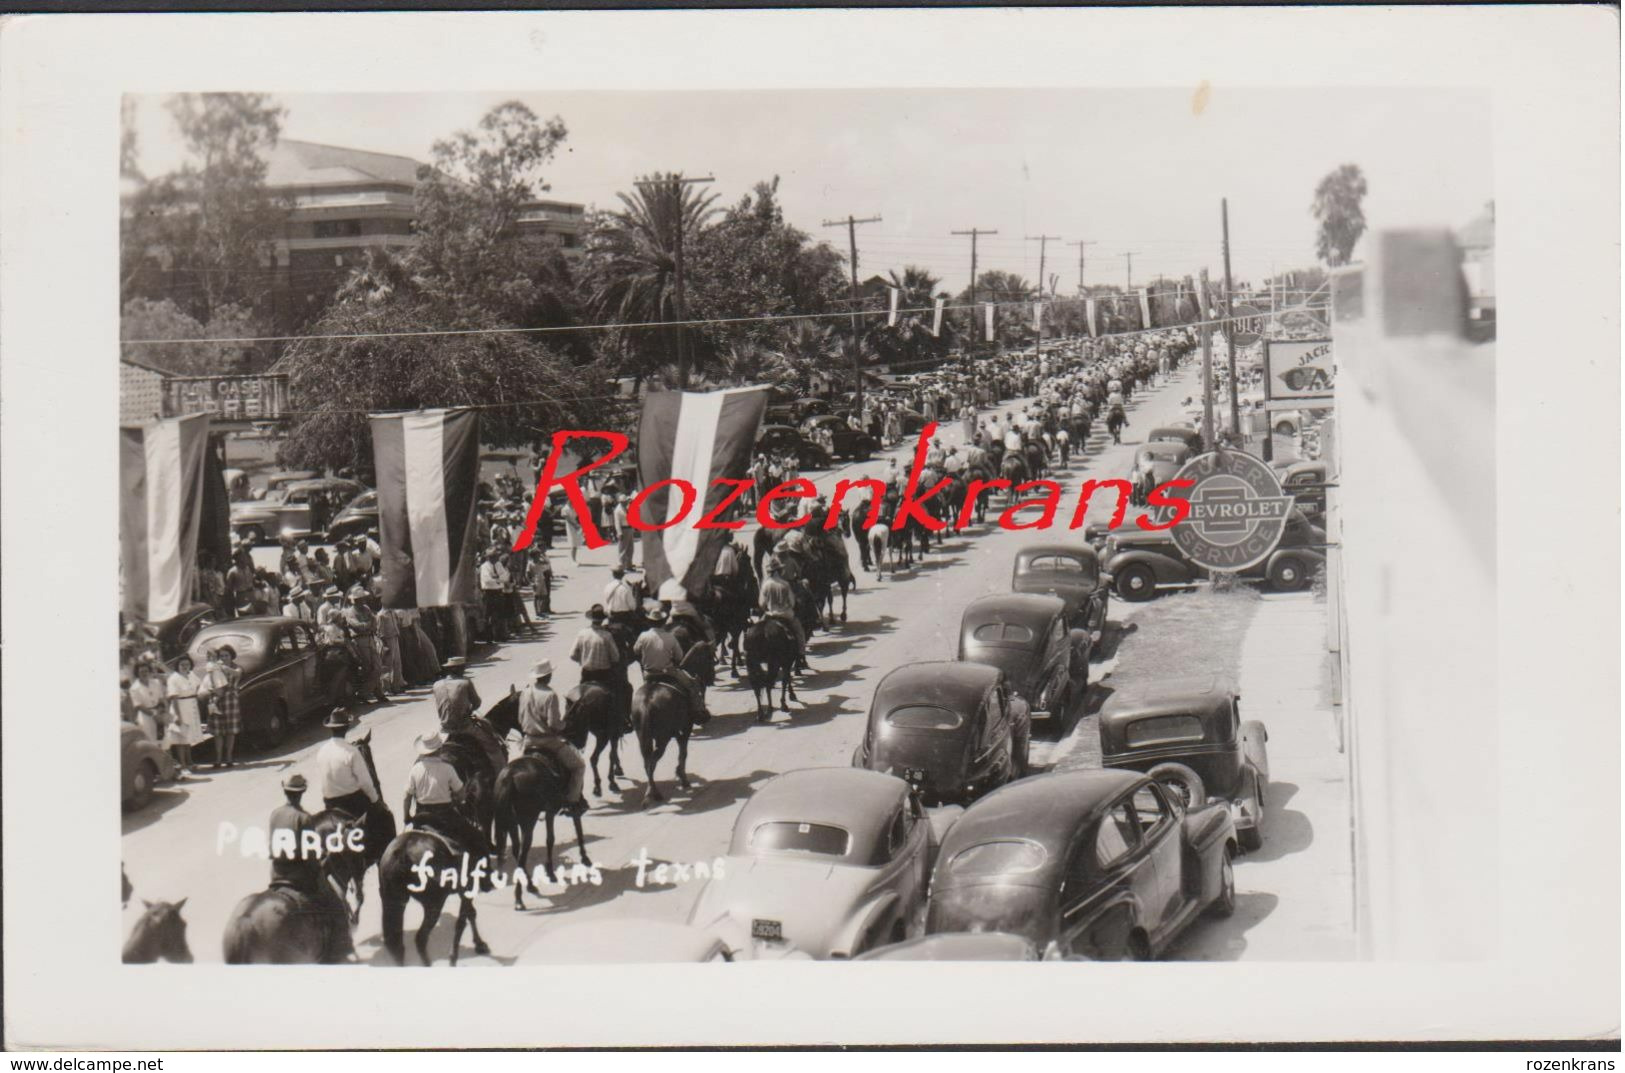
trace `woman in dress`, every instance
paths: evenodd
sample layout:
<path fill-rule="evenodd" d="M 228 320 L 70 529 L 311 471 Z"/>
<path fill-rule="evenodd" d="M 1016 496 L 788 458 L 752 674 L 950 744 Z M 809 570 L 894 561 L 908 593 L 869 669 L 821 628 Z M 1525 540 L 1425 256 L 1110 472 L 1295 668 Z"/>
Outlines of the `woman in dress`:
<path fill-rule="evenodd" d="M 198 696 L 210 703 L 213 713 L 212 728 L 218 740 L 213 768 L 235 766 L 235 747 L 241 724 L 240 696 L 239 691 L 243 671 L 236 663 L 236 652 L 231 645 L 221 645 L 211 653 L 212 658 L 204 674 Z"/>
<path fill-rule="evenodd" d="M 136 711 L 136 722 L 152 741 L 160 740 L 164 702 L 164 686 L 154 663 L 144 660 L 136 666 L 137 681 L 129 688 L 130 700 Z"/>
<path fill-rule="evenodd" d="M 566 508 L 563 512 L 565 525 L 572 563 L 578 563 L 578 553 L 582 543 L 582 535 L 581 526 L 574 510 Z"/>
<path fill-rule="evenodd" d="M 184 653 L 175 660 L 175 669 L 168 677 L 166 687 L 169 722 L 166 728 L 164 741 L 176 759 L 181 777 L 190 776 L 193 766 L 192 747 L 207 739 L 203 733 L 197 696 L 202 684 L 200 676 L 195 673 L 192 658 Z"/>

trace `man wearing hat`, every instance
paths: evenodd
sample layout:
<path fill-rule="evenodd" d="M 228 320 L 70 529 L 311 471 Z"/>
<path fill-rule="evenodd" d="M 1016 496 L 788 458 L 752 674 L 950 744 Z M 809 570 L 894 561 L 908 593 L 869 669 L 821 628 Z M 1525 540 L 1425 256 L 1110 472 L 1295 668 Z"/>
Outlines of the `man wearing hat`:
<path fill-rule="evenodd" d="M 322 726 L 330 731 L 330 739 L 317 751 L 316 760 L 321 779 L 325 808 L 343 811 L 356 819 L 366 816 L 373 806 L 380 801 L 380 794 L 359 748 L 344 737 L 351 725 L 344 708 L 334 707 Z"/>
<path fill-rule="evenodd" d="M 766 617 L 779 619 L 787 625 L 796 641 L 798 656 L 798 669 L 807 670 L 805 655 L 806 643 L 805 631 L 797 618 L 793 591 L 782 576 L 782 567 L 776 559 L 769 558 L 765 567 L 767 575 L 760 588 L 758 605 Z"/>
<path fill-rule="evenodd" d="M 614 497 L 615 504 L 613 519 L 616 530 L 620 566 L 625 570 L 632 570 L 636 541 L 636 533 L 630 522 L 628 505 L 631 497 L 624 495 Z"/>
<path fill-rule="evenodd" d="M 524 739 L 523 754 L 550 756 L 556 759 L 569 775 L 570 782 L 566 792 L 566 799 L 572 802 L 574 808 L 584 812 L 586 805 L 584 793 L 585 760 L 575 746 L 564 737 L 564 720 L 559 698 L 550 686 L 553 669 L 550 660 L 542 659 L 532 667 L 531 682 L 518 694 L 518 723 Z"/>
<path fill-rule="evenodd" d="M 358 693 L 381 704 L 387 699 L 381 683 L 381 666 L 374 640 L 376 632 L 376 620 L 365 602 L 370 596 L 362 585 L 356 583 L 348 591 L 348 604 L 341 613 L 341 619 L 351 654 L 361 671 L 361 683 Z"/>
<path fill-rule="evenodd" d="M 573 642 L 569 657 L 581 667 L 581 680 L 601 682 L 612 689 L 616 686 L 614 671 L 622 657 L 615 640 L 604 625 L 607 617 L 604 606 L 596 603 L 588 611 L 588 625 L 579 632 Z"/>
<path fill-rule="evenodd" d="M 504 591 L 507 572 L 500 560 L 500 550 L 495 545 L 487 549 L 478 573 L 484 623 L 485 641 L 498 642 L 507 640 L 506 596 Z"/>
<path fill-rule="evenodd" d="M 608 584 L 604 592 L 603 605 L 610 621 L 630 629 L 635 627 L 639 603 L 637 594 L 631 583 L 626 580 L 626 567 L 619 564 L 612 568 L 612 579 Z"/>
<path fill-rule="evenodd" d="M 341 963 L 354 956 L 353 938 L 350 931 L 348 910 L 341 896 L 322 872 L 320 842 L 314 852 L 310 848 L 304 833 L 315 829 L 315 820 L 301 805 L 302 796 L 308 787 L 303 774 L 292 773 L 281 781 L 286 802 L 273 810 L 267 825 L 271 864 L 271 887 L 290 889 L 308 897 L 325 923 L 325 939 L 322 963 Z"/>
<path fill-rule="evenodd" d="M 465 677 L 466 661 L 462 656 L 454 656 L 447 659 L 444 664 L 445 675 L 434 682 L 432 689 L 443 734 L 450 734 L 467 727 L 473 715 L 483 703 L 473 683 Z"/>
<path fill-rule="evenodd" d="M 414 739 L 418 757 L 409 773 L 403 815 L 411 825 L 435 830 L 451 839 L 467 852 L 472 862 L 489 856 L 491 851 L 483 832 L 463 815 L 458 806 L 464 786 L 453 765 L 437 753 L 447 744 L 445 735 L 435 732 Z"/>
<path fill-rule="evenodd" d="M 673 634 L 664 609 L 657 606 L 650 615 L 651 625 L 638 638 L 634 646 L 634 652 L 642 668 L 646 681 L 658 676 L 667 678 L 679 687 L 689 700 L 692 720 L 697 725 L 708 721 L 710 716 L 705 707 L 703 686 L 679 665 L 683 654 L 680 643 Z"/>

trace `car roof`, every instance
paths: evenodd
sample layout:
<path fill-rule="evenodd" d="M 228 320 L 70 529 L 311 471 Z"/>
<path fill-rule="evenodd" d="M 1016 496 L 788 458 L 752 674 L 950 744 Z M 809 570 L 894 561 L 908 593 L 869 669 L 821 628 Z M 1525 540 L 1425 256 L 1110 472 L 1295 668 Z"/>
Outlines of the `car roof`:
<path fill-rule="evenodd" d="M 972 601 L 963 612 L 961 630 L 994 622 L 1020 622 L 1024 624 L 1040 622 L 1046 625 L 1065 610 L 1066 603 L 1060 597 L 1044 594 L 1003 593 L 980 597 Z"/>
<path fill-rule="evenodd" d="M 1023 546 L 1017 553 L 1017 562 L 1029 561 L 1040 556 L 1061 555 L 1098 560 L 1098 553 L 1093 546 L 1082 542 L 1074 544 L 1054 543 Z"/>
<path fill-rule="evenodd" d="M 298 624 L 304 620 L 282 616 L 266 616 L 242 617 L 206 626 L 194 636 L 193 644 L 212 636 L 233 633 L 261 633 L 266 632 L 279 625 Z"/>
<path fill-rule="evenodd" d="M 734 828 L 736 835 L 768 822 L 793 821 L 829 824 L 845 828 L 851 836 L 853 851 L 847 855 L 863 857 L 862 847 L 872 846 L 888 826 L 895 810 L 908 795 L 908 784 L 894 776 L 855 767 L 833 767 L 792 770 L 768 780 L 751 795 L 736 820 Z"/>
<path fill-rule="evenodd" d="M 953 709 L 963 705 L 975 706 L 995 684 L 1001 673 L 998 669 L 984 664 L 959 661 L 928 661 L 905 665 L 888 673 L 876 687 L 871 710 L 888 711 L 907 704 L 932 705 Z"/>
<path fill-rule="evenodd" d="M 1102 720 L 1115 721 L 1152 715 L 1218 712 L 1226 709 L 1235 692 L 1235 682 L 1226 675 L 1203 674 L 1163 679 L 1133 693 L 1118 693 L 1108 701 L 1101 715 Z"/>
<path fill-rule="evenodd" d="M 1027 840 L 1045 847 L 1046 859 L 1033 875 L 1036 882 L 1064 866 L 1064 854 L 1075 832 L 1145 776 L 1138 772 L 1114 769 L 1093 769 L 1033 776 L 1010 783 L 970 805 L 948 831 L 938 860 L 945 863 L 966 848 L 992 841 Z"/>

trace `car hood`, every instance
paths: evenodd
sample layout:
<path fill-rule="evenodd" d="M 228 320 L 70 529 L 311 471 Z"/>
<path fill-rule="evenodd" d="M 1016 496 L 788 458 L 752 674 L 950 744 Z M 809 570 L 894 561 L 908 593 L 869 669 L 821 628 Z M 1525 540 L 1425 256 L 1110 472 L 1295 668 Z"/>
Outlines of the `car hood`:
<path fill-rule="evenodd" d="M 879 876 L 879 870 L 841 863 L 732 856 L 726 858 L 726 876 L 710 879 L 690 915 L 689 924 L 723 927 L 749 937 L 753 919 L 779 920 L 787 946 L 819 959 L 828 957 L 843 932 L 866 901 Z M 762 943 L 755 956 L 771 956 L 774 949 L 784 950 L 783 945 Z"/>

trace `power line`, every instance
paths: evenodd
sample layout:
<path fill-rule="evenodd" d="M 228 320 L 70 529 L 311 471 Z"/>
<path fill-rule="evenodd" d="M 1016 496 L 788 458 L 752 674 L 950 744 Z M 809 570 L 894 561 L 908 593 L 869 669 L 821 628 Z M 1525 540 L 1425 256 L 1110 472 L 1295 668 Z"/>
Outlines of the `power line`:
<path fill-rule="evenodd" d="M 844 222 L 848 230 L 850 249 L 851 330 L 854 342 L 852 354 L 858 404 L 861 408 L 864 385 L 864 378 L 861 366 L 861 351 L 856 343 L 859 333 L 858 290 L 858 254 L 855 234 L 857 225 L 882 222 L 879 215 L 859 220 L 850 214 Z M 842 226 L 842 221 L 826 221 L 822 227 Z"/>

